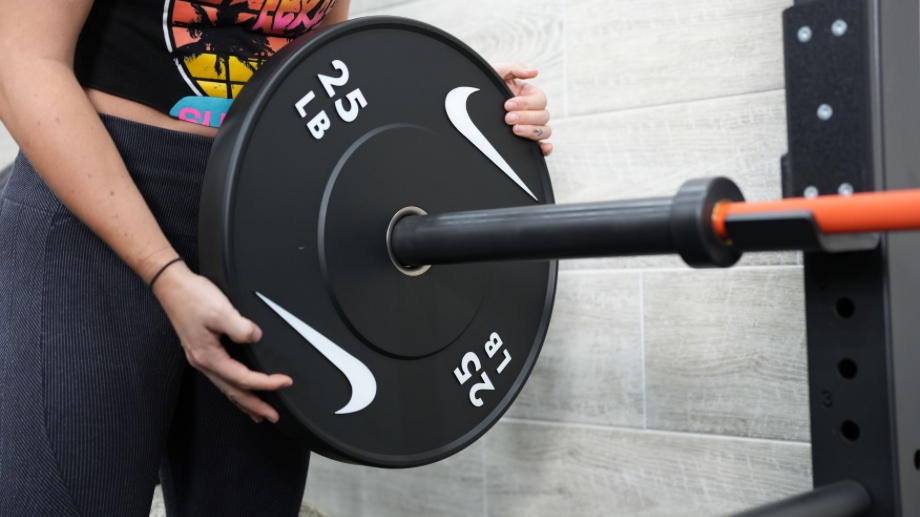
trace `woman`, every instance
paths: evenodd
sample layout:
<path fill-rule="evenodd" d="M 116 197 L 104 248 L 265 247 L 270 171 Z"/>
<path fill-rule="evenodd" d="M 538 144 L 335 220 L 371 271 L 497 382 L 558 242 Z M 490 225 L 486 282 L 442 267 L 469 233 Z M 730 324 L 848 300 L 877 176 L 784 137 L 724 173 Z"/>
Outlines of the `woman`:
<path fill-rule="evenodd" d="M 262 421 L 278 422 L 278 413 L 253 393 L 290 387 L 291 377 L 253 372 L 227 355 L 219 337 L 257 346 L 261 329 L 238 313 L 219 289 L 196 273 L 197 209 L 201 178 L 218 120 L 245 78 L 285 42 L 318 26 L 347 20 L 349 0 L 165 0 L 67 0 L 0 0 L 0 49 L 5 57 L 0 72 L 0 117 L 22 149 L 0 208 L 0 515 L 147 515 L 158 474 L 172 515 L 297 515 L 310 456 Z M 519 64 L 495 66 L 517 95 L 506 104 L 506 121 L 518 135 L 540 141 L 546 155 L 551 151 L 545 95 L 521 81 L 537 75 Z"/>

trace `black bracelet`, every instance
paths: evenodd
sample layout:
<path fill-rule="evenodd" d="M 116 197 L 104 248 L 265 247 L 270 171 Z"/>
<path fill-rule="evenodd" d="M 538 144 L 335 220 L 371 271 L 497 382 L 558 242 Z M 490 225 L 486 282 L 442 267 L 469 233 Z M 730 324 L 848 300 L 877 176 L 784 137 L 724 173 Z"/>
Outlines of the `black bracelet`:
<path fill-rule="evenodd" d="M 149 283 L 148 286 L 152 291 L 153 286 L 156 281 L 162 274 L 167 268 L 176 263 L 185 260 L 181 257 L 178 257 L 168 262 L 163 266 L 161 268 L 154 276 Z"/>

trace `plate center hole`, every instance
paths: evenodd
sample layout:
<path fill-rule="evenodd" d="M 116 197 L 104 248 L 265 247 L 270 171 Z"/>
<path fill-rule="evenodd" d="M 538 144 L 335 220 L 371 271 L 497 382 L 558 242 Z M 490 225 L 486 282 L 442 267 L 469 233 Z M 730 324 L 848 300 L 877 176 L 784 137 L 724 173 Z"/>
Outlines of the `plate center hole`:
<path fill-rule="evenodd" d="M 406 266 L 397 261 L 393 252 L 392 245 L 392 236 L 393 230 L 397 222 L 401 219 L 408 216 L 423 215 L 427 215 L 427 212 L 417 207 L 412 206 L 399 209 L 390 221 L 387 231 L 386 238 L 387 251 L 391 261 L 396 268 L 405 275 L 414 277 L 422 275 L 428 271 L 431 267 L 430 265 L 418 266 Z"/>

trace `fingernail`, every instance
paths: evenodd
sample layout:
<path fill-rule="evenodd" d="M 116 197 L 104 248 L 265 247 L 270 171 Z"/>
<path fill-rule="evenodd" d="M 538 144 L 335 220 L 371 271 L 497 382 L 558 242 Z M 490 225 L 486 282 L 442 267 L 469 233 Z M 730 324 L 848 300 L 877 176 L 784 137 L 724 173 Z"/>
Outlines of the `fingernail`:
<path fill-rule="evenodd" d="M 511 111 L 513 111 L 518 110 L 519 106 L 517 102 L 511 101 L 507 101 L 505 105 L 506 110 Z"/>
<path fill-rule="evenodd" d="M 524 134 L 525 132 L 524 128 L 520 125 L 515 125 L 513 129 L 514 132 L 518 134 Z"/>
<path fill-rule="evenodd" d="M 252 334 L 252 340 L 256 342 L 261 340 L 262 336 L 262 332 L 260 328 L 256 326 Z"/>
<path fill-rule="evenodd" d="M 507 122 L 511 124 L 515 124 L 515 123 L 519 122 L 520 118 L 517 114 L 513 113 L 512 113 L 507 116 Z"/>
<path fill-rule="evenodd" d="M 258 424 L 262 422 L 262 418 L 257 417 L 252 415 L 249 415 L 252 420 L 257 424 Z"/>
<path fill-rule="evenodd" d="M 270 419 L 268 420 L 274 424 L 277 424 L 279 420 L 279 417 L 276 415 L 272 415 L 266 418 Z"/>

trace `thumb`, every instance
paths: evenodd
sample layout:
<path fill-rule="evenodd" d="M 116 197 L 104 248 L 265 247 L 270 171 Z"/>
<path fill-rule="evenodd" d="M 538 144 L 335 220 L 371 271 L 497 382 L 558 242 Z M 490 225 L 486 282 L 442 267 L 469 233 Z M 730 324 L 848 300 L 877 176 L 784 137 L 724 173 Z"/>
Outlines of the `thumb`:
<path fill-rule="evenodd" d="M 495 70 L 503 79 L 507 81 L 515 79 L 532 79 L 538 75 L 538 71 L 530 68 L 521 63 L 497 63 L 492 65 Z"/>
<path fill-rule="evenodd" d="M 255 323 L 248 319 L 243 317 L 234 311 L 234 315 L 228 319 L 224 329 L 225 334 L 234 342 L 241 344 L 258 342 L 262 336 L 262 331 Z"/>

